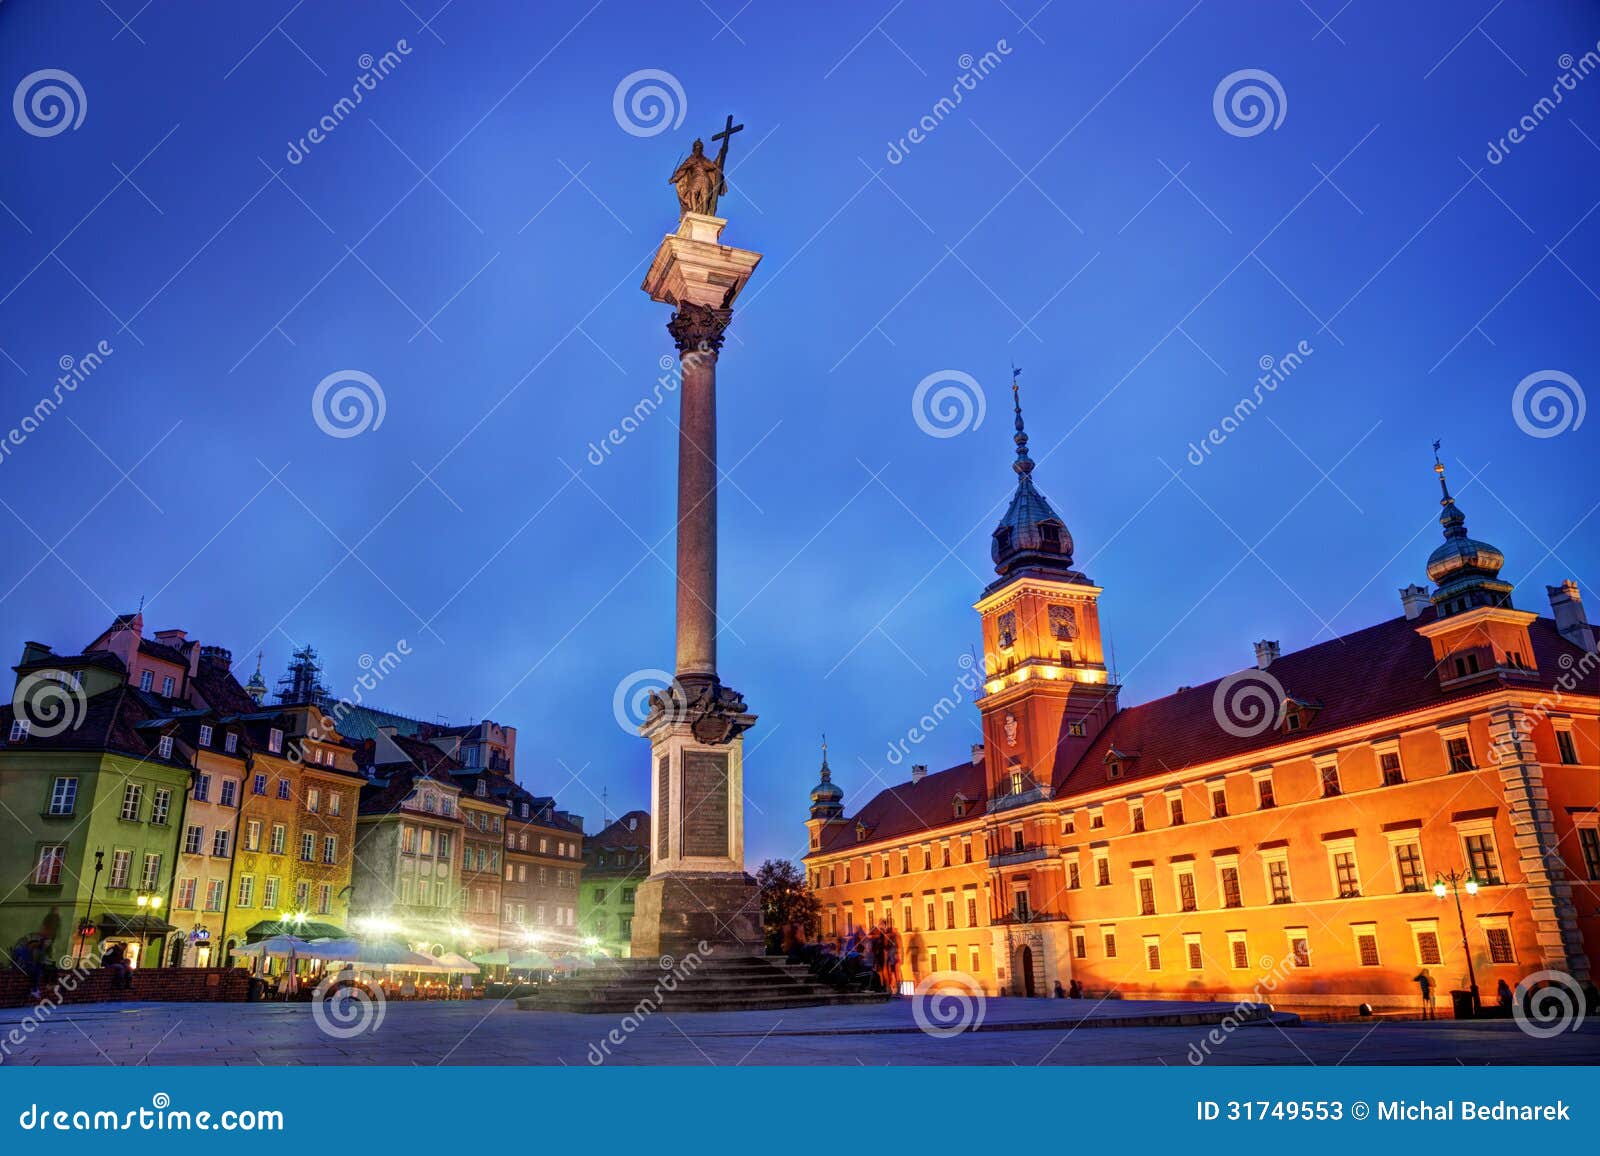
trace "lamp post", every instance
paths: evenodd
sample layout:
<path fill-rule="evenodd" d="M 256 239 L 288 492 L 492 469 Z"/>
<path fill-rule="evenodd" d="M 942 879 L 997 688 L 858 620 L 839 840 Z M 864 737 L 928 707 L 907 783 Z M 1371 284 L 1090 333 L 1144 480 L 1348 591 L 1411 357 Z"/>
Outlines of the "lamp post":
<path fill-rule="evenodd" d="M 86 938 L 93 932 L 92 910 L 99 877 L 103 867 L 103 850 L 97 850 L 95 854 L 94 873 L 84 917 L 78 928 L 78 946 L 76 958 L 80 968 L 83 962 L 83 955 Z"/>
<path fill-rule="evenodd" d="M 147 950 L 151 938 L 150 919 L 153 913 L 158 915 L 164 901 L 163 896 L 154 893 L 142 892 L 136 896 L 136 902 L 140 911 L 141 927 L 141 941 Z M 152 967 L 157 968 L 161 966 L 162 949 L 158 948 L 155 952 L 155 961 Z M 164 934 L 162 938 L 164 944 Z"/>
<path fill-rule="evenodd" d="M 1442 900 L 1447 894 L 1453 896 L 1458 919 L 1462 947 L 1467 963 L 1473 1015 L 1477 1016 L 1481 1008 L 1480 996 L 1467 935 L 1460 895 L 1463 888 L 1470 897 L 1477 894 L 1479 883 L 1470 873 L 1453 870 L 1447 874 L 1437 875 L 1433 888 L 1434 894 Z"/>

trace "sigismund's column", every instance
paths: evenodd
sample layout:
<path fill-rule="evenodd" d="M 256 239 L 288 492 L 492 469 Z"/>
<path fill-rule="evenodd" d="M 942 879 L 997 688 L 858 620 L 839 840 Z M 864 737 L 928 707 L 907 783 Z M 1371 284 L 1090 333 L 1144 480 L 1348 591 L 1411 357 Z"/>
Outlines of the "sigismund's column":
<path fill-rule="evenodd" d="M 717 160 L 705 157 L 700 141 L 672 178 L 680 199 L 680 227 L 664 238 L 641 287 L 653 299 L 675 309 L 667 327 L 678 349 L 682 372 L 679 431 L 675 682 L 655 697 L 641 733 L 651 741 L 652 874 L 637 888 L 631 945 L 634 957 L 681 956 L 705 943 L 720 950 L 760 953 L 763 949 L 757 888 L 744 868 L 742 734 L 757 721 L 738 692 L 722 684 L 717 671 L 717 475 L 716 384 L 719 355 L 737 297 L 762 255 L 719 243 L 726 220 L 715 215 L 717 196 L 726 191 L 722 170 L 733 125 L 730 117 Z"/>

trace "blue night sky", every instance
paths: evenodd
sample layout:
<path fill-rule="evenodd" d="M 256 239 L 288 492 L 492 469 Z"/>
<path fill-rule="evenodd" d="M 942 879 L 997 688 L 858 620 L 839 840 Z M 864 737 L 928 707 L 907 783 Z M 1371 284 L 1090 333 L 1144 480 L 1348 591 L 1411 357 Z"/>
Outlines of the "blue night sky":
<path fill-rule="evenodd" d="M 413 652 L 372 699 L 402 714 L 517 725 L 522 780 L 589 818 L 648 804 L 647 746 L 615 721 L 613 694 L 632 672 L 670 665 L 676 402 L 589 460 L 661 375 L 667 313 L 637 289 L 649 257 L 677 215 L 667 176 L 691 141 L 737 115 L 725 241 L 764 252 L 720 361 L 722 673 L 762 718 L 747 740 L 748 860 L 799 853 L 822 729 L 849 806 L 907 775 L 886 753 L 956 683 L 979 632 L 971 605 L 990 577 L 989 534 L 1012 490 L 1008 368 L 1020 364 L 1038 483 L 1067 521 L 1101 601 L 1129 704 L 1247 666 L 1261 636 L 1293 649 L 1391 617 L 1439 536 L 1430 442 L 1442 449 L 1473 533 L 1503 548 L 1519 606 L 1549 613 L 1543 585 L 1571 576 L 1596 597 L 1595 429 L 1574 410 L 1600 354 L 1600 76 L 1559 79 L 1600 37 L 1600 15 L 1586 3 L 1050 3 L 935 3 L 497 4 L 419 0 L 323 5 L 13 0 L 0 8 L 3 93 L 42 68 L 70 72 L 87 104 L 81 126 L 40 136 L 0 117 L 0 427 L 11 431 L 54 386 L 60 360 L 109 344 L 104 363 L 0 460 L 0 640 L 78 648 L 145 595 L 147 623 L 232 647 L 244 678 L 260 648 L 275 680 L 295 644 L 315 644 L 335 693 L 402 638 Z M 619 81 L 646 68 L 672 73 L 687 105 L 682 125 L 653 137 L 624 131 L 613 111 Z M 316 385 L 342 369 L 370 374 L 385 397 L 381 426 L 335 439 L 312 419 Z M 987 413 L 948 437 L 929 436 L 912 413 L 917 383 L 944 370 L 972 375 Z M 1224 76 L 1268 72 L 1283 94 L 1277 127 L 1223 131 L 1212 98 Z M 1518 382 L 1548 370 L 1571 375 L 1563 433 L 1531 437 L 1513 413 Z M 1255 386 L 1260 363 L 1304 344 L 1304 361 L 1196 466 L 1190 453 Z M 410 51 L 323 140 L 285 155 L 399 40 Z M 967 756 L 978 714 L 966 705 L 907 758 L 941 768 Z M 1491 164 L 1488 149 L 1528 115 L 1532 128 Z M 964 89 L 964 55 L 994 60 Z"/>

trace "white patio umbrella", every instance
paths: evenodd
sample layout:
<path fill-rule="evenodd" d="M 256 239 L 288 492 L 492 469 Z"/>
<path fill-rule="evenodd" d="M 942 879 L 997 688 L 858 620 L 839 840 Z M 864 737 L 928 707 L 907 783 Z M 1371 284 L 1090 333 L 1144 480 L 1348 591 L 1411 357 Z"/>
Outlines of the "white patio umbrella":
<path fill-rule="evenodd" d="M 450 973 L 477 974 L 480 970 L 477 964 L 456 952 L 448 952 L 436 958 L 435 963 Z"/>
<path fill-rule="evenodd" d="M 557 966 L 557 962 L 547 954 L 539 951 L 530 949 L 510 960 L 509 966 L 517 970 L 548 970 Z"/>
<path fill-rule="evenodd" d="M 239 955 L 285 957 L 316 953 L 311 943 L 291 935 L 276 935 L 253 944 L 248 944 L 236 947 L 233 952 Z"/>

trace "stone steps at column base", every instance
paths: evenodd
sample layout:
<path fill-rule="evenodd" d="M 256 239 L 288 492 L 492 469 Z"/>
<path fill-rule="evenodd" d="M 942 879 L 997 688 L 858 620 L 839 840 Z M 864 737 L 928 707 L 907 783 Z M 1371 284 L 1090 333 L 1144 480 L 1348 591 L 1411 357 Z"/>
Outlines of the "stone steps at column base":
<path fill-rule="evenodd" d="M 771 957 L 753 956 L 702 960 L 663 969 L 655 959 L 602 962 L 594 970 L 517 1001 L 519 1009 L 592 1013 L 625 1013 L 643 1006 L 672 1011 L 711 1011 L 764 1010 L 811 1006 L 828 1006 L 886 1002 L 887 994 L 843 991 L 816 981 L 805 967 Z M 663 982 L 672 982 L 671 991 L 663 987 Z"/>

